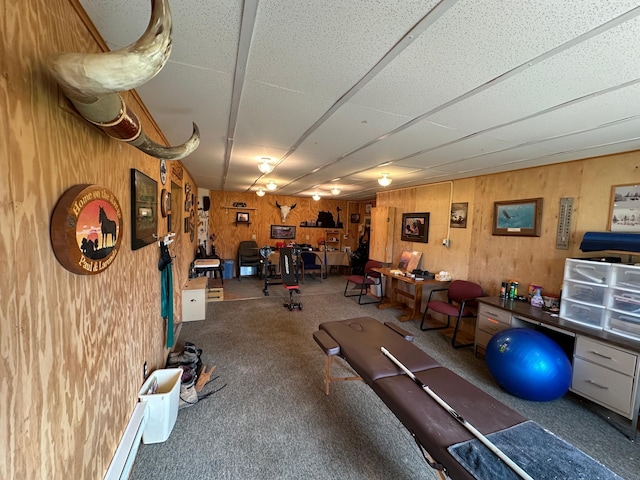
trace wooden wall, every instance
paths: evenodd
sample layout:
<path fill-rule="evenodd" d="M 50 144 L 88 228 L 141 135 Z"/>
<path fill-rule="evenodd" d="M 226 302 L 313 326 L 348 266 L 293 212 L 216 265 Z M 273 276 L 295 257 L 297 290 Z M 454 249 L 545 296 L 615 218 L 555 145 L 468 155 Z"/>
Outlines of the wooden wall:
<path fill-rule="evenodd" d="M 341 247 L 350 246 L 354 251 L 358 244 L 358 223 L 350 223 L 351 213 L 359 213 L 362 224 L 365 214 L 365 205 L 372 202 L 351 202 L 334 197 L 321 198 L 318 202 L 309 197 L 297 197 L 269 194 L 259 197 L 253 193 L 210 191 L 211 205 L 209 215 L 209 231 L 216 235 L 215 246 L 217 254 L 224 259 L 236 259 L 239 242 L 245 240 L 251 240 L 255 234 L 255 240 L 259 246 L 269 245 L 274 246 L 279 240 L 270 239 L 270 225 L 283 225 L 296 226 L 296 242 L 317 246 L 319 240 L 324 238 L 325 228 L 300 227 L 301 222 L 316 220 L 320 211 L 331 212 L 335 221 L 337 221 L 337 208 L 341 207 L 340 218 L 343 224 L 342 234 L 348 237 L 342 238 Z M 295 208 L 290 212 L 285 223 L 282 223 L 280 211 L 276 204 L 289 206 L 296 204 Z M 236 224 L 236 212 L 247 212 L 250 216 L 250 224 Z M 246 203 L 247 209 L 238 209 L 230 208 L 235 202 Z"/>
<path fill-rule="evenodd" d="M 0 423 L 0 478 L 50 479 L 103 478 L 135 404 L 142 381 L 142 364 L 147 361 L 150 370 L 163 367 L 166 356 L 164 320 L 160 317 L 160 274 L 157 267 L 159 254 L 156 244 L 131 251 L 130 214 L 130 168 L 136 168 L 159 182 L 159 161 L 125 144 L 110 139 L 77 116 L 60 108 L 58 87 L 44 68 L 47 57 L 57 51 L 100 52 L 100 45 L 70 0 L 33 0 L 22 2 L 0 0 L 0 166 L 0 253 L 3 259 L 0 281 L 0 390 L 2 397 Z M 111 267 L 97 276 L 77 276 L 65 270 L 54 257 L 49 236 L 49 220 L 55 204 L 66 189 L 80 183 L 99 184 L 114 192 L 123 210 L 122 248 Z M 181 284 L 186 279 L 195 246 L 181 234 L 171 249 L 176 258 L 173 264 L 176 318 L 179 322 Z M 142 119 L 146 133 L 162 143 L 163 139 L 135 95 L 128 93 L 124 99 Z M 180 184 L 193 181 L 186 169 L 182 179 L 172 179 Z M 166 233 L 166 222 L 160 222 L 160 234 Z"/>
<path fill-rule="evenodd" d="M 607 231 L 609 224 L 609 212 L 613 185 L 640 183 L 640 152 L 620 154 L 516 171 L 380 193 L 377 197 L 377 206 L 396 206 L 396 226 L 400 225 L 403 212 L 430 212 L 429 244 L 401 242 L 399 229 L 394 240 L 394 259 L 398 259 L 403 249 L 423 251 L 422 268 L 435 272 L 443 270 L 451 272 L 454 278 L 467 279 L 480 283 L 488 294 L 498 294 L 502 280 L 518 280 L 525 291 L 530 282 L 541 285 L 549 292 L 558 294 L 561 288 L 565 258 L 592 256 L 578 250 L 585 231 Z M 533 198 L 543 197 L 541 237 L 492 236 L 492 228 L 494 202 Z M 555 249 L 560 199 L 564 197 L 574 197 L 574 206 L 569 250 Z M 467 228 L 450 228 L 451 247 L 447 248 L 441 244 L 448 233 L 450 187 L 453 202 L 469 202 Z"/>

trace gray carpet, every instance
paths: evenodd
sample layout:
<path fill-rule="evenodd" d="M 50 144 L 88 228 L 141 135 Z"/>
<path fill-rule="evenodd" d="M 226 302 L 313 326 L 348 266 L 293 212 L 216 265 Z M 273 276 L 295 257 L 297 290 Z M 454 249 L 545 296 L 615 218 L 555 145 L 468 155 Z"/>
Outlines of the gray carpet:
<path fill-rule="evenodd" d="M 415 444 L 402 425 L 370 389 L 361 382 L 341 382 L 332 384 L 329 398 L 323 392 L 323 369 L 325 357 L 312 339 L 312 333 L 322 321 L 370 316 L 382 321 L 396 321 L 397 310 L 377 310 L 375 305 L 359 306 L 354 299 L 342 297 L 345 279 L 333 276 L 322 282 L 309 280 L 301 286 L 303 310 L 291 312 L 284 308 L 285 290 L 279 285 L 270 287 L 270 297 L 208 303 L 206 321 L 183 324 L 178 345 L 190 340 L 202 348 L 204 363 L 217 366 L 212 381 L 201 391 L 201 396 L 215 392 L 192 407 L 180 410 L 174 430 L 165 443 L 140 446 L 131 479 L 399 479 L 436 479 L 424 462 Z M 416 335 L 415 343 L 440 362 L 511 407 L 576 446 L 626 479 L 640 479 L 640 448 L 599 416 L 586 409 L 579 398 L 570 394 L 553 402 L 541 403 L 520 400 L 501 390 L 492 379 L 482 359 L 475 358 L 471 349 L 454 350 L 441 332 L 420 332 L 417 320 L 400 324 Z M 253 289 L 263 288 L 258 281 L 251 279 L 225 280 L 225 289 L 241 298 Z M 334 368 L 334 374 L 353 374 L 345 367 Z"/>

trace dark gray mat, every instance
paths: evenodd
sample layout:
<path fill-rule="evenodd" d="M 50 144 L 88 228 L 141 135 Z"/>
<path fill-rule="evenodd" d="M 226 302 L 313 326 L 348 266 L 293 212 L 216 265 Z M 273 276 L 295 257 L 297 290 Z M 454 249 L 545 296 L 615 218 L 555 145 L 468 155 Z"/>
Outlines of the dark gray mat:
<path fill-rule="evenodd" d="M 534 479 L 559 480 L 622 480 L 619 476 L 577 448 L 551 433 L 532 421 L 527 421 L 510 428 L 488 435 L 487 438 L 508 457 Z M 477 438 L 448 447 L 449 452 L 478 480 L 496 479 L 507 480 L 518 480 L 520 477 L 483 444 Z"/>

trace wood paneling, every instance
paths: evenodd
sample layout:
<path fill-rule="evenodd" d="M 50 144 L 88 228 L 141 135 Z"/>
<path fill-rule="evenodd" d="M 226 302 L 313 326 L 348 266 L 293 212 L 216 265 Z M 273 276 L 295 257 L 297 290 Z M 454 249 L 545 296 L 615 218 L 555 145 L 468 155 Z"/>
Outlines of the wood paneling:
<path fill-rule="evenodd" d="M 162 368 L 166 357 L 164 322 L 160 315 L 160 278 L 156 244 L 131 252 L 129 169 L 135 168 L 159 181 L 159 161 L 109 138 L 76 115 L 60 107 L 58 89 L 44 66 L 49 55 L 57 51 L 101 51 L 97 43 L 68 0 L 37 0 L 21 2 L 2 0 L 0 39 L 0 161 L 4 168 L 0 183 L 0 253 L 4 259 L 0 301 L 0 382 L 4 405 L 0 412 L 0 478 L 103 478 L 135 403 L 142 380 L 142 364 L 147 361 L 150 369 Z M 77 276 L 64 269 L 54 257 L 49 235 L 50 216 L 58 199 L 69 187 L 82 183 L 104 185 L 116 195 L 123 210 L 122 249 L 111 267 L 97 276 Z M 193 256 L 194 245 L 179 236 L 171 252 L 177 257 L 173 264 L 175 311 L 180 312 L 180 289 Z M 149 136 L 163 140 L 135 94 L 127 93 L 124 99 L 140 117 Z M 187 173 L 180 183 L 193 180 Z M 166 226 L 161 225 L 160 234 L 166 234 Z"/>
<path fill-rule="evenodd" d="M 287 225 L 296 226 L 296 242 L 317 246 L 320 239 L 324 239 L 325 227 L 300 227 L 301 222 L 317 219 L 320 211 L 331 212 L 335 222 L 338 218 L 337 207 L 341 208 L 340 219 L 343 224 L 342 233 L 348 237 L 342 239 L 341 247 L 348 246 L 355 250 L 357 243 L 358 224 L 350 224 L 350 213 L 360 213 L 362 222 L 364 215 L 364 203 L 327 198 L 316 201 L 307 197 L 297 197 L 267 194 L 263 198 L 251 193 L 210 191 L 211 207 L 209 213 L 209 232 L 216 235 L 215 246 L 217 254 L 224 259 L 236 259 L 239 241 L 252 239 L 254 235 L 258 246 L 268 245 L 273 246 L 279 241 L 270 238 L 270 225 Z M 281 214 L 276 202 L 281 205 L 296 206 L 289 214 L 285 223 L 282 223 Z M 250 224 L 235 224 L 236 212 L 248 212 L 250 216 Z M 225 208 L 232 206 L 235 202 L 246 203 L 247 209 Z"/>
<path fill-rule="evenodd" d="M 529 283 L 541 284 L 549 292 L 558 294 L 561 288 L 565 257 L 588 256 L 579 250 L 580 242 L 585 231 L 607 231 L 612 184 L 640 183 L 640 152 L 583 160 L 548 166 L 454 181 L 452 202 L 469 202 L 467 229 L 452 228 L 450 232 L 451 248 L 442 247 L 442 239 L 446 237 L 449 218 L 449 183 L 437 184 L 380 193 L 377 197 L 378 206 L 398 206 L 396 221 L 400 221 L 402 213 L 427 211 L 431 213 L 428 244 L 401 242 L 399 232 L 394 243 L 394 259 L 398 259 L 403 248 L 423 251 L 422 267 L 434 272 L 442 270 L 450 271 L 454 278 L 468 279 L 480 283 L 488 295 L 498 294 L 501 281 L 509 279 L 518 280 L 525 290 Z M 494 202 L 531 198 L 542 197 L 544 201 L 542 216 L 542 233 L 540 237 L 492 236 L 492 227 Z M 569 250 L 555 249 L 560 198 L 574 197 L 574 210 L 571 228 L 571 241 Z"/>

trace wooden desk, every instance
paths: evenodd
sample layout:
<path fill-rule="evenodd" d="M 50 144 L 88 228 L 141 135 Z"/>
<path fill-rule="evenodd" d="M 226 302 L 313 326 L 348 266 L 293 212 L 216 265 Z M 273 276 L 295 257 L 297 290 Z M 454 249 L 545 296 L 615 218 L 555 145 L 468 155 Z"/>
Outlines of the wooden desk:
<path fill-rule="evenodd" d="M 405 321 L 422 317 L 421 316 L 422 286 L 426 285 L 445 285 L 450 282 L 443 282 L 432 279 L 426 279 L 417 281 L 413 278 L 391 274 L 391 268 L 374 268 L 373 270 L 390 279 L 390 285 L 386 287 L 390 296 L 385 297 L 385 301 L 377 306 L 379 309 L 392 308 L 402 309 L 403 313 L 398 320 Z M 411 285 L 415 285 L 415 294 L 405 291 L 398 288 L 398 282 L 402 282 Z M 407 307 L 406 304 L 398 302 L 397 297 L 398 295 L 412 299 L 414 304 L 413 308 Z"/>

